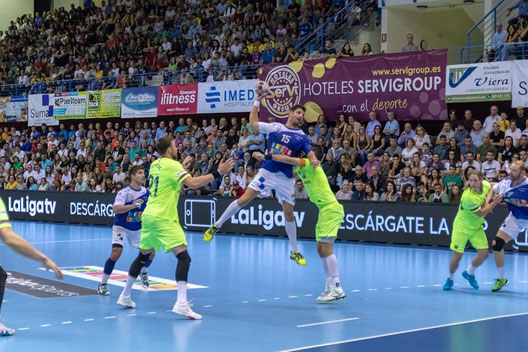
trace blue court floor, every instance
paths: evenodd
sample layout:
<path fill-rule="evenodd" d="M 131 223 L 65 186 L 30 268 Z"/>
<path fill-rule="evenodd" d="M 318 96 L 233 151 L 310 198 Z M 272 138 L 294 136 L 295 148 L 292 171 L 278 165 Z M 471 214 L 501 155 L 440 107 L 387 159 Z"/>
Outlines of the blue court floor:
<path fill-rule="evenodd" d="M 7 290 L 1 312 L 6 324 L 18 330 L 14 337 L 0 338 L 0 352 L 45 351 L 282 351 L 286 350 L 327 351 L 528 351 L 528 256 L 524 254 L 507 254 L 506 274 L 511 283 L 500 293 L 490 291 L 496 272 L 492 257 L 475 273 L 482 289 L 473 290 L 460 275 L 474 254 L 471 250 L 464 258 L 452 292 L 442 292 L 441 285 L 445 282 L 450 251 L 443 249 L 346 243 L 336 243 L 335 248 L 340 266 L 341 283 L 347 294 L 346 300 L 330 305 L 316 304 L 315 299 L 324 288 L 324 276 L 314 241 L 300 241 L 300 248 L 309 263 L 306 267 L 298 266 L 288 258 L 288 243 L 286 239 L 248 236 L 219 236 L 210 244 L 203 242 L 200 233 L 187 233 L 192 260 L 189 283 L 207 287 L 188 290 L 188 297 L 193 300 L 194 310 L 204 315 L 203 321 L 189 321 L 169 312 L 177 296 L 174 290 L 143 291 L 133 290 L 132 294 L 138 308 L 131 310 L 123 309 L 115 303 L 122 288 L 110 284 L 112 295 L 108 297 L 93 295 L 77 297 L 41 298 Z M 107 227 L 64 225 L 29 222 L 13 222 L 14 230 L 56 261 L 60 267 L 75 268 L 90 266 L 102 267 L 109 254 L 111 245 L 111 229 Z M 0 245 L 0 261 L 6 270 L 55 280 L 51 274 L 39 269 L 39 264 L 16 255 L 4 245 Z M 176 261 L 172 254 L 159 253 L 149 270 L 150 276 L 174 281 Z M 123 255 L 116 265 L 116 270 L 127 271 L 137 252 L 126 246 Z M 65 276 L 65 283 L 95 289 L 98 283 L 81 277 Z"/>

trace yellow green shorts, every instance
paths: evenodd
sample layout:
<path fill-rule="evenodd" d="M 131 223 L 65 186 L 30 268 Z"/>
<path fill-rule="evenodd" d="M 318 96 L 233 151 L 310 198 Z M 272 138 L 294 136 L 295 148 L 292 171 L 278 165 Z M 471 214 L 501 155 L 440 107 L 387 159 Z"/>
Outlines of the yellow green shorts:
<path fill-rule="evenodd" d="M 326 242 L 329 240 L 335 240 L 343 219 L 344 217 L 344 210 L 342 205 L 338 203 L 331 203 L 320 208 L 319 207 L 318 221 L 315 228 L 316 238 L 317 242 Z"/>
<path fill-rule="evenodd" d="M 155 217 L 149 216 L 142 216 L 141 220 L 142 222 L 141 237 L 139 247 L 141 249 L 155 249 L 158 251 L 163 248 L 165 252 L 169 252 L 174 248 L 183 245 L 187 245 L 185 234 L 178 221 L 169 221 Z"/>
<path fill-rule="evenodd" d="M 470 229 L 462 229 L 454 227 L 451 239 L 450 249 L 454 251 L 459 253 L 463 253 L 465 249 L 468 240 L 475 249 L 488 249 L 489 247 L 487 238 L 485 232 L 482 227 Z"/>

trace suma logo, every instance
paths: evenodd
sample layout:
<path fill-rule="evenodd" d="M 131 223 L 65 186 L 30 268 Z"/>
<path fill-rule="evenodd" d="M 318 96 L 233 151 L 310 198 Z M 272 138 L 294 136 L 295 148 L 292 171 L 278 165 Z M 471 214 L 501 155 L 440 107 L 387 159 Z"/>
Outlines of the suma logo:
<path fill-rule="evenodd" d="M 299 105 L 301 98 L 300 79 L 297 73 L 294 69 L 287 65 L 283 65 L 274 68 L 269 71 L 265 79 L 265 80 L 269 85 L 269 93 L 265 98 L 267 108 L 272 115 L 279 118 L 284 118 L 288 116 L 288 111 L 295 105 Z"/>

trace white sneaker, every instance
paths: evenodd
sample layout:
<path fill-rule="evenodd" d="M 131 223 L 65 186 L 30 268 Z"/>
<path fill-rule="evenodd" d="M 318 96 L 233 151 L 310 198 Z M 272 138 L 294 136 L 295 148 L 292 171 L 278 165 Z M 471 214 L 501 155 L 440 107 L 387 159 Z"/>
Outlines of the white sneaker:
<path fill-rule="evenodd" d="M 15 334 L 15 330 L 13 329 L 8 328 L 0 322 L 0 337 L 5 336 L 12 336 Z"/>
<path fill-rule="evenodd" d="M 118 300 L 117 303 L 118 304 L 128 308 L 136 308 L 136 306 L 135 302 L 132 301 L 131 296 L 128 296 L 120 295 Z"/>
<path fill-rule="evenodd" d="M 328 295 L 329 291 L 330 293 L 331 288 L 332 287 L 328 285 L 325 287 L 325 291 L 322 293 L 321 293 L 317 299 L 317 301 L 321 300 L 324 296 Z"/>
<path fill-rule="evenodd" d="M 198 320 L 202 319 L 202 315 L 196 313 L 190 308 L 191 304 L 187 303 L 183 304 L 175 303 L 172 310 L 173 313 L 185 316 L 189 319 Z"/>
<path fill-rule="evenodd" d="M 318 303 L 329 303 L 345 299 L 346 295 L 344 291 L 341 287 L 331 287 L 330 291 L 325 295 L 323 297 L 323 295 L 317 298 Z"/>

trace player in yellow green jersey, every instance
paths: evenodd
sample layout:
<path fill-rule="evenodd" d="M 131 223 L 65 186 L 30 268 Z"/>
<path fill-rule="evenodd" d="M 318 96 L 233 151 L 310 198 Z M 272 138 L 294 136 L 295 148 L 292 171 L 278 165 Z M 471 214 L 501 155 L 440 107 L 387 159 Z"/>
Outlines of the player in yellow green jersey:
<path fill-rule="evenodd" d="M 159 140 L 156 144 L 156 148 L 161 157 L 152 163 L 149 172 L 149 196 L 146 207 L 141 217 L 142 225 L 140 242 L 139 247 L 141 251 L 130 267 L 126 285 L 117 303 L 134 309 L 136 305 L 130 298 L 131 289 L 143 266 L 149 259 L 152 252 L 163 249 L 167 252 L 172 252 L 176 257 L 178 262 L 175 275 L 178 287 L 177 300 L 173 307 L 172 311 L 177 314 L 183 315 L 190 319 L 201 319 L 202 316 L 192 311 L 186 297 L 188 275 L 191 259 L 187 251 L 187 243 L 185 235 L 178 218 L 178 203 L 181 187 L 185 185 L 193 189 L 199 188 L 209 183 L 216 178 L 230 172 L 233 167 L 233 160 L 229 159 L 219 164 L 218 170 L 211 174 L 196 177 L 192 177 L 176 159 L 178 154 L 177 148 L 173 139 L 167 136 Z"/>
<path fill-rule="evenodd" d="M 326 278 L 326 289 L 316 300 L 321 303 L 328 303 L 344 299 L 346 295 L 340 284 L 337 259 L 333 251 L 333 244 L 336 238 L 344 216 L 344 211 L 343 207 L 337 200 L 331 189 L 326 175 L 321 167 L 314 168 L 310 163 L 308 159 L 302 158 L 295 158 L 280 154 L 265 155 L 257 152 L 252 155 L 258 160 L 268 159 L 288 164 L 295 166 L 294 171 L 302 181 L 306 189 L 310 201 L 319 208 L 318 221 L 315 228 L 318 254 L 321 258 Z"/>
<path fill-rule="evenodd" d="M 44 267 L 53 271 L 58 279 L 62 279 L 63 277 L 61 272 L 57 265 L 43 254 L 34 248 L 25 240 L 14 232 L 11 226 L 5 205 L 0 198 L 0 240 L 13 250 L 18 253 L 28 258 L 41 262 Z M 1 309 L 7 278 L 7 274 L 0 265 L 0 307 Z M 16 330 L 8 328 L 0 321 L 0 337 L 14 335 L 15 331 Z"/>
<path fill-rule="evenodd" d="M 488 240 L 484 231 L 483 226 L 485 216 L 501 203 L 502 197 L 496 195 L 490 203 L 493 194 L 490 183 L 483 179 L 483 174 L 478 171 L 471 171 L 468 176 L 468 182 L 461 198 L 458 212 L 453 223 L 453 228 L 450 249 L 454 252 L 449 264 L 449 275 L 443 287 L 443 290 L 451 290 L 454 284 L 453 277 L 458 267 L 463 255 L 467 242 L 470 241 L 472 245 L 477 251 L 477 255 L 473 259 L 467 270 L 461 274 L 470 284 L 473 288 L 478 289 L 479 287 L 474 274 L 475 270 L 488 258 L 489 254 Z"/>

